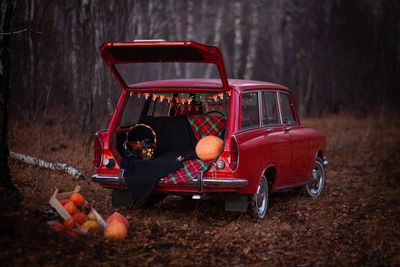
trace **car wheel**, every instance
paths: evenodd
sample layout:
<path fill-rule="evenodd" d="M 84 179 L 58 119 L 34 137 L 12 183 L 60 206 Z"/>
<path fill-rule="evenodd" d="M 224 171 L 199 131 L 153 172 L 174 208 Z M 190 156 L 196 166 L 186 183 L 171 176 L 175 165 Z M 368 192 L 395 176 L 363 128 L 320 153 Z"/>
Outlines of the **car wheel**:
<path fill-rule="evenodd" d="M 261 219 L 265 217 L 268 208 L 269 192 L 269 188 L 267 180 L 267 179 L 264 174 L 261 179 L 256 193 L 252 195 L 251 206 L 252 211 L 253 215 Z"/>
<path fill-rule="evenodd" d="M 309 196 L 314 197 L 320 195 L 324 187 L 325 183 L 325 179 L 326 175 L 324 166 L 323 165 L 322 160 L 318 157 L 315 162 L 315 164 L 314 168 L 312 172 L 312 176 L 310 181 L 306 186 L 306 191 Z"/>

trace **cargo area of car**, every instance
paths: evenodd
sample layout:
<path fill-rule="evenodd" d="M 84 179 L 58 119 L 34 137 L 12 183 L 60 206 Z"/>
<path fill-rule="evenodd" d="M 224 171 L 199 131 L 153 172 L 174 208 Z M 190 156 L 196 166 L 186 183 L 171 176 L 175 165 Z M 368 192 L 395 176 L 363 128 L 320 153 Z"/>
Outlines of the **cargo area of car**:
<path fill-rule="evenodd" d="M 211 164 L 213 160 L 203 161 L 197 157 L 195 149 L 198 141 L 205 136 L 212 135 L 225 139 L 226 119 L 229 108 L 229 96 L 225 94 L 146 94 L 131 94 L 128 98 L 117 131 L 115 142 L 126 182 L 129 188 L 138 200 L 145 201 L 160 179 L 172 182 L 178 181 L 174 175 L 185 169 L 189 169 L 178 182 L 193 178 L 199 170 L 206 171 Z M 151 151 L 148 155 L 143 151 Z"/>

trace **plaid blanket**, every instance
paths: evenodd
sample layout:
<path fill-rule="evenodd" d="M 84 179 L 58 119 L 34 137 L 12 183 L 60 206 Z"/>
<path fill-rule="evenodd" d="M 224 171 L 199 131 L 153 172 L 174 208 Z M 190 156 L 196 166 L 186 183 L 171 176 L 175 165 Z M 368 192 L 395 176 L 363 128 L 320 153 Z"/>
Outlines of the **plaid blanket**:
<path fill-rule="evenodd" d="M 213 135 L 218 137 L 223 138 L 222 134 L 226 127 L 226 119 L 222 117 L 218 116 L 214 116 L 206 115 L 208 116 L 201 115 L 199 116 L 193 115 L 189 116 L 188 117 L 188 121 L 194 133 L 197 140 L 198 141 L 202 138 L 209 135 Z"/>
<path fill-rule="evenodd" d="M 194 160 L 188 160 L 183 163 L 185 165 L 180 170 L 172 174 L 171 174 L 164 178 L 164 183 L 169 184 L 176 184 L 185 182 L 193 179 L 198 176 L 198 171 L 205 171 L 209 166 L 212 162 L 212 160 L 205 161 L 199 160 L 201 159 L 198 159 Z"/>
<path fill-rule="evenodd" d="M 222 117 L 218 116 L 190 115 L 192 116 L 188 116 L 188 121 L 194 133 L 198 142 L 202 138 L 209 135 L 213 135 L 218 137 L 223 138 L 222 134 L 226 127 L 226 119 Z M 198 171 L 206 171 L 213 160 L 203 161 L 199 159 L 195 160 L 188 160 L 183 163 L 184 165 L 181 169 L 176 172 L 171 174 L 164 178 L 164 183 L 169 184 L 175 184 L 182 183 L 191 180 L 198 176 Z"/>

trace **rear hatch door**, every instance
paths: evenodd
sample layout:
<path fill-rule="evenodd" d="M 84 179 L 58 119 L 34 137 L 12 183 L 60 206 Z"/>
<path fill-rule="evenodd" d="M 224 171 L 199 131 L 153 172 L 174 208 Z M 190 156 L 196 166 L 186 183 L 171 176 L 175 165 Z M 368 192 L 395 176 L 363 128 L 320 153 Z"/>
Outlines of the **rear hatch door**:
<path fill-rule="evenodd" d="M 165 41 L 137 41 L 133 42 L 112 42 L 104 43 L 100 48 L 101 55 L 125 91 L 136 92 L 152 91 L 156 92 L 171 91 L 177 92 L 182 91 L 213 92 L 224 92 L 229 90 L 228 82 L 222 55 L 218 48 L 214 46 L 210 46 L 190 41 L 181 41 L 177 42 Z M 191 79 L 193 82 L 189 87 L 187 82 L 182 83 L 182 79 Z M 161 82 L 153 83 L 149 81 L 159 81 Z M 205 78 L 209 80 L 199 80 Z"/>

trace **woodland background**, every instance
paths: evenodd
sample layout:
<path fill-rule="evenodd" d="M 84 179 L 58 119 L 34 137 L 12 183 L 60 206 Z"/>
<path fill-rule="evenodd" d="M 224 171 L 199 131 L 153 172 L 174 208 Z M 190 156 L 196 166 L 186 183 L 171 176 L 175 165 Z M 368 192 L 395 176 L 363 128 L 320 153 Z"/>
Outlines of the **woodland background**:
<path fill-rule="evenodd" d="M 1 61 L 0 90 L 0 261 L 6 266 L 111 266 L 219 265 L 332 266 L 400 266 L 400 0 L 264 0 L 254 1 L 202 0 L 128 1 L 82 0 L 60 1 L 9 0 L 0 2 L 0 55 Z M 327 156 L 329 163 L 324 191 L 318 198 L 307 198 L 303 190 L 271 194 L 269 213 L 264 220 L 256 220 L 247 213 L 225 212 L 223 199 L 212 199 L 198 202 L 172 195 L 150 207 L 139 206 L 118 209 L 132 223 L 126 239 L 120 242 L 107 240 L 100 234 L 75 238 L 50 231 L 47 221 L 54 219 L 48 201 L 56 188 L 70 192 L 77 184 L 82 187 L 81 192 L 102 216 L 106 217 L 116 210 L 111 204 L 111 190 L 104 189 L 87 179 L 76 180 L 64 173 L 32 166 L 7 157 L 8 150 L 33 156 L 52 162 L 67 163 L 77 168 L 89 177 L 93 173 L 91 140 L 95 131 L 107 126 L 109 119 L 108 102 L 114 107 L 121 89 L 100 57 L 98 48 L 103 42 L 153 38 L 171 40 L 190 40 L 218 46 L 222 52 L 229 77 L 269 81 L 283 84 L 292 89 L 304 125 L 315 127 L 327 135 Z M 11 28 L 7 19 L 16 2 Z M 10 101 L 7 107 L 9 72 L 11 76 Z M 10 170 L 14 188 L 10 176 L 2 178 Z M 7 44 L 11 62 L 6 52 Z"/>
<path fill-rule="evenodd" d="M 18 0 L 13 20 L 13 31 L 23 31 L 12 35 L 9 47 L 12 65 L 11 82 L 12 86 L 10 105 L 12 111 L 17 111 L 27 119 L 34 119 L 45 106 L 62 113 L 78 115 L 83 130 L 93 132 L 108 119 L 107 100 L 114 106 L 121 89 L 101 58 L 98 49 L 103 42 L 116 41 L 131 41 L 139 39 L 191 40 L 219 47 L 223 54 L 229 78 L 241 78 L 275 82 L 288 86 L 293 91 L 301 116 L 316 116 L 349 110 L 361 115 L 371 112 L 385 114 L 398 110 L 400 81 L 400 2 L 396 0 L 280 0 L 238 1 L 218 0 L 188 1 L 172 0 L 159 1 L 129 0 L 113 1 L 93 0 L 56 1 L 50 0 Z"/>

